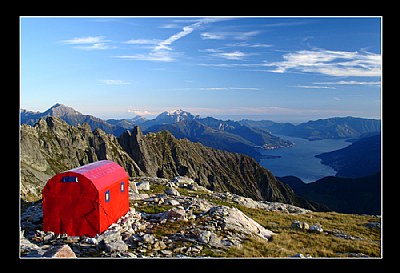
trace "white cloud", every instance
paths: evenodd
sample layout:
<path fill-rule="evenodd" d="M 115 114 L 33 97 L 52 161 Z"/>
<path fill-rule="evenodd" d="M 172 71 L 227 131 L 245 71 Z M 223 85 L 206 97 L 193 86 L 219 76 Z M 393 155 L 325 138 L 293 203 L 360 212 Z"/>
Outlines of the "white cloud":
<path fill-rule="evenodd" d="M 196 65 L 207 67 L 224 68 L 228 68 L 245 67 L 257 67 L 264 66 L 263 64 L 253 63 L 211 63 L 200 63 Z M 250 55 L 249 53 L 248 55 Z"/>
<path fill-rule="evenodd" d="M 247 32 L 204 32 L 200 34 L 202 39 L 205 40 L 222 40 L 226 39 L 241 40 L 247 40 L 259 34 L 261 32 L 259 31 L 251 31 Z"/>
<path fill-rule="evenodd" d="M 204 88 L 197 88 L 200 90 L 210 90 L 212 91 L 217 90 L 215 91 L 222 90 L 228 90 L 228 88 L 224 87 L 206 87 Z"/>
<path fill-rule="evenodd" d="M 261 90 L 260 88 L 254 87 L 200 87 L 194 88 L 186 87 L 188 88 L 183 88 L 180 90 L 193 90 L 210 91 L 217 91 L 234 90 L 248 90 L 252 91 L 257 90 Z"/>
<path fill-rule="evenodd" d="M 379 81 L 340 81 L 336 82 L 316 82 L 313 84 L 320 84 L 337 85 L 381 85 L 381 82 Z"/>
<path fill-rule="evenodd" d="M 235 43 L 227 44 L 227 46 L 236 47 L 241 47 L 258 48 L 268 48 L 273 46 L 271 44 L 259 43 L 250 44 L 246 42 L 237 42 L 239 43 Z"/>
<path fill-rule="evenodd" d="M 114 47 L 109 46 L 104 43 L 96 43 L 91 45 L 85 46 L 76 46 L 73 48 L 84 50 L 102 50 L 116 48 Z"/>
<path fill-rule="evenodd" d="M 93 44 L 108 41 L 103 39 L 106 37 L 102 36 L 89 36 L 87 37 L 78 37 L 67 40 L 63 40 L 64 43 L 67 44 L 75 44 L 73 45 L 80 44 Z"/>
<path fill-rule="evenodd" d="M 87 37 L 78 37 L 67 40 L 65 40 L 61 41 L 65 44 L 74 45 L 73 48 L 84 50 L 102 50 L 115 48 L 114 46 L 110 46 L 109 44 L 110 40 L 105 40 L 104 38 L 106 37 L 102 36 L 89 36 Z"/>
<path fill-rule="evenodd" d="M 260 90 L 260 88 L 252 87 L 200 87 L 198 88 L 183 88 L 186 90 L 198 90 L 215 91 L 232 90 Z"/>
<path fill-rule="evenodd" d="M 200 52 L 213 53 L 224 52 L 220 49 L 217 49 L 210 48 L 206 49 L 201 49 L 197 50 Z"/>
<path fill-rule="evenodd" d="M 155 39 L 133 39 L 123 42 L 126 44 L 143 45 L 153 45 L 157 44 L 161 42 L 161 40 Z"/>
<path fill-rule="evenodd" d="M 135 54 L 131 55 L 115 56 L 116 58 L 120 58 L 132 60 L 156 61 L 169 62 L 174 61 L 176 57 L 180 53 L 173 52 L 172 45 L 178 40 L 190 34 L 195 30 L 199 28 L 204 24 L 212 22 L 217 21 L 217 18 L 205 18 L 194 21 L 196 22 L 189 25 L 182 27 L 182 30 L 170 36 L 166 39 L 162 40 L 154 39 L 133 39 L 124 43 L 131 44 L 141 44 L 154 45 L 151 50 L 151 51 L 145 54 Z"/>
<path fill-rule="evenodd" d="M 103 84 L 108 85 L 128 85 L 132 83 L 129 82 L 121 80 L 107 79 L 105 80 L 100 80 Z"/>
<path fill-rule="evenodd" d="M 331 76 L 344 76 L 375 77 L 381 75 L 381 55 L 367 52 L 358 52 L 334 51 L 319 49 L 314 50 L 304 50 L 288 53 L 283 56 L 283 61 L 267 63 L 263 65 L 275 67 L 275 69 L 270 70 L 270 72 L 283 73 L 292 71 L 323 74 Z"/>
<path fill-rule="evenodd" d="M 207 40 L 207 39 L 216 40 L 221 40 L 225 39 L 225 36 L 222 34 L 214 33 L 204 32 L 200 34 L 202 39 Z"/>
<path fill-rule="evenodd" d="M 160 27 L 162 28 L 170 29 L 175 28 L 180 28 L 180 26 L 178 24 L 174 23 L 168 23 L 163 25 Z"/>
<path fill-rule="evenodd" d="M 173 54 L 169 52 L 161 51 L 157 51 L 159 52 L 150 52 L 146 54 L 125 55 L 118 56 L 113 57 L 118 58 L 130 60 L 137 60 L 150 61 L 154 61 L 169 62 L 174 61 L 174 56 L 177 54 Z"/>
<path fill-rule="evenodd" d="M 248 87 L 232 87 L 229 89 L 236 90 L 260 90 L 260 88 Z"/>
<path fill-rule="evenodd" d="M 182 31 L 181 31 L 158 43 L 156 47 L 152 50 L 154 51 L 165 50 L 171 50 L 170 45 L 179 39 L 180 39 L 188 35 L 193 31 L 199 27 L 203 24 L 203 21 L 199 21 L 195 23 L 188 26 L 184 26 Z"/>
<path fill-rule="evenodd" d="M 311 89 L 336 89 L 335 87 L 329 86 L 322 86 L 314 85 L 308 86 L 310 85 L 299 85 L 295 86 L 289 86 L 292 87 L 300 88 Z"/>
<path fill-rule="evenodd" d="M 220 52 L 212 54 L 212 56 L 215 56 L 230 60 L 241 60 L 250 55 L 250 54 L 245 53 L 240 51 L 233 51 L 231 52 Z"/>
<path fill-rule="evenodd" d="M 142 116 L 146 116 L 155 115 L 159 113 L 159 112 L 144 110 L 134 110 L 128 109 L 127 112 L 130 113 L 134 113 L 136 115 Z"/>

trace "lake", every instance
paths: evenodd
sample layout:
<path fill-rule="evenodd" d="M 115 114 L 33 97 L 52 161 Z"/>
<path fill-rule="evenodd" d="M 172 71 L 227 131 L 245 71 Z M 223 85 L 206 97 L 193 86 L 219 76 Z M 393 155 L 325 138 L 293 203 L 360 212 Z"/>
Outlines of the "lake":
<path fill-rule="evenodd" d="M 343 148 L 351 144 L 344 139 L 327 139 L 312 141 L 300 138 L 281 135 L 275 135 L 294 143 L 293 147 L 274 149 L 276 150 L 264 150 L 260 153 L 271 158 L 260 159 L 260 164 L 272 172 L 274 176 L 285 176 L 292 175 L 297 177 L 307 183 L 315 181 L 326 176 L 334 176 L 336 173 L 331 167 L 321 164 L 319 159 L 313 156 L 318 154 Z"/>

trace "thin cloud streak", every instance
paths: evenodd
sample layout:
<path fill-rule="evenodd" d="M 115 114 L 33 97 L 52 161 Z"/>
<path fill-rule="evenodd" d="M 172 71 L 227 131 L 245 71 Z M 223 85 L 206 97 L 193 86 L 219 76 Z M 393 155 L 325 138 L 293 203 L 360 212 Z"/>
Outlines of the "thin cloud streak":
<path fill-rule="evenodd" d="M 270 44 L 260 43 L 256 43 L 252 44 L 245 42 L 240 42 L 236 43 L 226 44 L 226 46 L 233 47 L 240 47 L 257 48 L 269 48 L 274 46 Z"/>
<path fill-rule="evenodd" d="M 261 33 L 261 31 L 249 31 L 247 32 L 204 32 L 200 34 L 202 39 L 205 40 L 223 40 L 227 39 L 240 40 L 248 40 Z"/>
<path fill-rule="evenodd" d="M 212 90 L 210 91 L 217 90 L 260 90 L 260 88 L 250 87 L 206 87 L 204 88 L 197 88 L 197 90 Z"/>
<path fill-rule="evenodd" d="M 295 86 L 288 86 L 291 87 L 299 88 L 310 89 L 337 89 L 334 87 L 330 86 L 326 86 L 310 85 L 312 86 L 304 85 L 299 85 Z"/>
<path fill-rule="evenodd" d="M 176 60 L 176 58 L 179 54 L 174 53 L 171 46 L 178 40 L 190 34 L 194 31 L 198 29 L 204 24 L 213 22 L 218 21 L 218 18 L 202 18 L 204 19 L 197 20 L 192 24 L 183 27 L 182 30 L 172 35 L 165 40 L 161 40 L 139 39 L 134 39 L 124 42 L 130 44 L 141 44 L 154 45 L 149 53 L 145 54 L 126 55 L 118 56 L 114 57 L 131 60 L 156 61 L 167 62 L 171 62 Z"/>
<path fill-rule="evenodd" d="M 361 82 L 359 81 L 339 81 L 337 82 L 314 82 L 314 84 L 319 84 L 336 85 L 377 85 L 377 86 L 381 85 L 381 82 L 379 81 L 365 81 Z"/>
<path fill-rule="evenodd" d="M 167 62 L 171 62 L 175 60 L 173 54 L 166 52 L 161 51 L 159 52 L 150 52 L 147 54 L 143 54 L 129 55 L 113 56 L 116 58 L 131 60 L 153 61 Z"/>
<path fill-rule="evenodd" d="M 162 40 L 154 39 L 132 39 L 124 42 L 125 44 L 140 45 L 155 45 L 160 43 L 161 41 Z"/>

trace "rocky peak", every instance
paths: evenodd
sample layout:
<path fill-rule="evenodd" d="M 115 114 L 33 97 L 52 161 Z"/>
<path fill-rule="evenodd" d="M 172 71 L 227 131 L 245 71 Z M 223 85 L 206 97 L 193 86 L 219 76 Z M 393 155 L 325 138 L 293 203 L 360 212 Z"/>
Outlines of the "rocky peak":
<path fill-rule="evenodd" d="M 159 122 L 160 123 L 167 123 L 167 124 L 180 122 L 186 120 L 192 120 L 198 118 L 199 118 L 199 116 L 195 116 L 188 112 L 181 109 L 177 109 L 179 110 L 167 111 L 163 112 L 157 116 L 155 120 Z"/>
<path fill-rule="evenodd" d="M 21 197 L 26 200 L 38 200 L 41 196 L 41 190 L 49 178 L 54 174 L 89 163 L 104 159 L 113 160 L 125 168 L 129 175 L 138 175 L 143 173 L 134 161 L 121 147 L 116 137 L 101 130 L 97 129 L 93 132 L 87 123 L 77 126 L 71 126 L 61 119 L 56 117 L 49 116 L 44 119 L 42 117 L 33 127 L 25 124 L 21 126 L 20 138 L 21 186 Z"/>
<path fill-rule="evenodd" d="M 43 113 L 43 115 L 48 116 L 52 116 L 59 117 L 75 115 L 82 115 L 82 114 L 71 107 L 69 107 L 59 103 L 57 103 Z"/>

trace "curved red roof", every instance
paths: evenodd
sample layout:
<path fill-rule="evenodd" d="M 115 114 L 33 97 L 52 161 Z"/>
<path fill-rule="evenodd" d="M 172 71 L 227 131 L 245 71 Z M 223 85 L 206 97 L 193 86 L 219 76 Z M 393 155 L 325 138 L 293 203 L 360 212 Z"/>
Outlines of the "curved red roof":
<path fill-rule="evenodd" d="M 122 180 L 127 177 L 127 173 L 125 171 L 121 166 L 114 162 L 109 160 L 102 160 L 100 161 L 94 162 L 86 165 L 69 170 L 64 173 L 73 174 L 79 174 L 84 176 L 92 182 L 95 187 L 99 190 L 101 190 L 109 185 L 111 181 L 115 181 L 117 178 Z"/>

